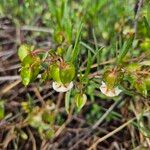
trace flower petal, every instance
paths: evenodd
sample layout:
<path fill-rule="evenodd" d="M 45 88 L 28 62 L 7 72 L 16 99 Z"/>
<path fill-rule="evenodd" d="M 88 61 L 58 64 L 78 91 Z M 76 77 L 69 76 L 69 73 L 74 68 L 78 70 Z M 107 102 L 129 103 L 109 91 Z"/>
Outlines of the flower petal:
<path fill-rule="evenodd" d="M 117 87 L 119 86 L 115 87 L 115 90 L 116 96 L 120 94 L 122 91 L 122 90 Z"/>
<path fill-rule="evenodd" d="M 119 96 L 118 95 L 122 92 L 122 90 L 118 88 L 118 86 L 113 89 L 108 89 L 107 85 L 102 81 L 102 85 L 100 87 L 101 92 L 105 95 L 109 97 Z"/>
<path fill-rule="evenodd" d="M 52 85 L 53 89 L 58 92 L 66 92 L 72 88 L 73 86 L 73 82 L 71 82 L 68 84 L 64 85 L 61 83 L 53 82 Z"/>

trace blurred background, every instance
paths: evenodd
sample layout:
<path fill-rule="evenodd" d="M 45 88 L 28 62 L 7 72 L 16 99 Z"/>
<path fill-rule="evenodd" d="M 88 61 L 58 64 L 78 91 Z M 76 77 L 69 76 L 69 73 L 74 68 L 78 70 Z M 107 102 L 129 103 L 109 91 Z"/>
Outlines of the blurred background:
<path fill-rule="evenodd" d="M 83 150 L 88 148 L 100 137 L 108 134 L 113 130 L 132 118 L 137 112 L 141 112 L 145 107 L 149 108 L 149 100 L 137 95 L 123 95 L 113 99 L 107 99 L 104 95 L 100 93 L 99 88 L 100 83 L 99 80 L 91 81 L 87 91 L 88 101 L 85 107 L 78 113 L 73 111 L 73 115 L 69 115 L 65 112 L 64 103 L 65 95 L 61 93 L 59 94 L 52 90 L 51 85 L 51 81 L 41 84 L 38 79 L 28 87 L 24 87 L 20 80 L 19 71 L 21 66 L 17 54 L 18 47 L 24 43 L 32 45 L 36 48 L 48 50 L 52 49 L 59 51 L 65 52 L 70 46 L 74 45 L 81 22 L 83 25 L 80 42 L 81 56 L 80 64 L 84 68 L 86 67 L 87 53 L 89 49 L 93 52 L 98 48 L 103 47 L 103 49 L 95 61 L 94 65 L 99 64 L 99 70 L 103 71 L 104 67 L 112 63 L 118 54 L 119 50 L 118 45 L 129 39 L 136 31 L 136 38 L 134 42 L 134 50 L 130 52 L 133 58 L 138 58 L 146 54 L 150 51 L 150 38 L 144 23 L 143 18 L 145 17 L 150 24 L 150 0 L 144 0 L 69 0 L 0 0 L 0 101 L 0 112 L 1 116 L 0 127 L 0 148 L 9 150 L 34 149 L 76 149 Z M 108 139 L 104 140 L 94 149 L 106 150 L 104 149 L 117 150 L 128 150 L 132 149 L 139 150 L 149 149 L 150 143 L 148 136 L 143 135 L 150 132 L 149 127 L 143 128 L 142 133 L 138 127 L 138 123 L 135 122 L 113 135 Z M 50 134 L 53 138 L 48 139 L 42 137 L 37 130 L 28 124 L 23 124 L 26 117 L 26 107 L 27 102 L 33 108 L 41 105 L 39 101 L 50 101 L 51 105 L 55 104 L 57 109 L 57 115 L 55 115 L 55 120 L 52 126 L 56 133 L 51 132 Z M 107 116 L 100 125 L 95 125 L 99 119 L 115 102 L 115 109 L 111 110 Z M 98 70 L 93 67 L 92 74 Z M 146 118 L 147 124 L 150 120 Z M 137 24 L 136 16 L 138 20 L 138 26 Z M 140 10 L 138 8 L 141 3 Z M 36 116 L 36 110 L 34 115 Z"/>

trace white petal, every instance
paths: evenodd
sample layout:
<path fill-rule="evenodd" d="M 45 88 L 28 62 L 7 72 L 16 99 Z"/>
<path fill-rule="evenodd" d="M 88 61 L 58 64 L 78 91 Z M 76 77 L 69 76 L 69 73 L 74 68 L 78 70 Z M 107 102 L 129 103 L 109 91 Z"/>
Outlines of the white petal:
<path fill-rule="evenodd" d="M 123 91 L 121 90 L 117 87 L 116 87 L 113 89 L 108 89 L 107 85 L 102 81 L 102 85 L 100 87 L 101 92 L 105 95 L 109 97 L 119 96 L 118 95 Z"/>
<path fill-rule="evenodd" d="M 61 83 L 53 82 L 52 85 L 53 89 L 58 92 L 66 92 L 72 88 L 73 86 L 73 82 L 71 82 L 68 84 L 64 85 Z"/>
<path fill-rule="evenodd" d="M 120 94 L 122 91 L 122 90 L 117 87 L 119 86 L 115 87 L 115 90 L 116 96 Z"/>
<path fill-rule="evenodd" d="M 102 84 L 100 87 L 101 92 L 104 94 L 106 93 L 107 89 L 107 87 L 105 83 L 103 81 Z"/>

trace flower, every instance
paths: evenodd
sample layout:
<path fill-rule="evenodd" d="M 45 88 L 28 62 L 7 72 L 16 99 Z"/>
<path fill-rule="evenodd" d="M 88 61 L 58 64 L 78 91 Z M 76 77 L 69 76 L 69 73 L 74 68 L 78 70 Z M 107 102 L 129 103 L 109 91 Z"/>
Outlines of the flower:
<path fill-rule="evenodd" d="M 71 81 L 70 83 L 66 84 L 64 84 L 54 81 L 52 84 L 53 89 L 58 92 L 66 92 L 70 90 L 73 86 L 73 82 Z"/>
<path fill-rule="evenodd" d="M 122 91 L 122 90 L 117 87 L 119 86 L 114 87 L 113 89 L 109 89 L 105 83 L 105 82 L 102 81 L 102 85 L 100 87 L 101 92 L 107 96 L 110 97 L 118 96 Z"/>

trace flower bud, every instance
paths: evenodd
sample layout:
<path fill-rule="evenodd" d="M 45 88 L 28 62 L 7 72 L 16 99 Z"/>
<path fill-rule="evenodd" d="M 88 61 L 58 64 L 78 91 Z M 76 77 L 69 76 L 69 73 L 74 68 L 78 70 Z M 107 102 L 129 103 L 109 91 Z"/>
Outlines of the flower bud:
<path fill-rule="evenodd" d="M 73 64 L 65 63 L 63 65 L 53 64 L 50 69 L 51 75 L 51 76 L 53 79 L 55 81 L 59 83 L 60 82 L 64 84 L 70 83 L 73 79 L 75 75 L 75 68 Z"/>
<path fill-rule="evenodd" d="M 60 77 L 61 81 L 63 84 L 70 83 L 73 79 L 75 75 L 75 68 L 73 64 L 66 64 L 65 67 L 63 67 L 60 71 Z"/>
<path fill-rule="evenodd" d="M 120 72 L 118 72 L 114 70 L 108 70 L 104 73 L 103 78 L 104 82 L 105 82 L 108 87 L 108 88 L 112 89 L 113 87 L 117 86 L 120 81 L 122 80 L 123 76 L 124 75 Z"/>
<path fill-rule="evenodd" d="M 58 92 L 65 92 L 69 90 L 73 87 L 73 83 L 72 81 L 75 75 L 75 68 L 73 64 L 71 64 L 62 62 L 58 65 L 59 64 L 54 64 L 52 65 L 50 70 L 51 72 L 51 76 L 54 81 L 52 85 L 53 89 Z"/>
<path fill-rule="evenodd" d="M 75 100 L 78 110 L 81 110 L 82 108 L 85 104 L 87 100 L 87 96 L 84 94 L 78 93 L 80 94 L 76 94 L 75 96 Z"/>

